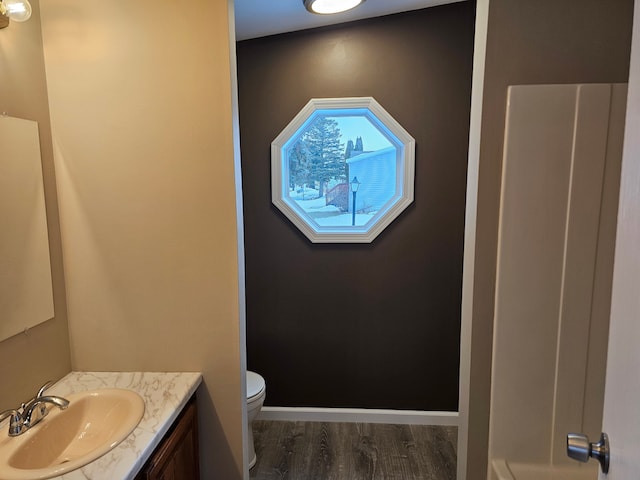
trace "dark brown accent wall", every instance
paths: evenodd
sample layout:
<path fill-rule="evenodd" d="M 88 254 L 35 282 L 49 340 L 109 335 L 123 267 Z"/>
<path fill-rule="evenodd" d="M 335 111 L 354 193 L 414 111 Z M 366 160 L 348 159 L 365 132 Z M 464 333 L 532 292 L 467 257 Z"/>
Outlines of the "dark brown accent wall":
<path fill-rule="evenodd" d="M 245 234 L 248 368 L 264 375 L 267 385 L 266 405 L 405 409 L 455 411 L 458 407 L 459 342 L 465 198 L 475 2 L 464 2 L 336 26 L 239 42 L 237 47 Z M 416 140 L 415 202 L 371 244 L 313 244 L 271 204 L 270 143 L 311 98 L 373 96 Z"/>

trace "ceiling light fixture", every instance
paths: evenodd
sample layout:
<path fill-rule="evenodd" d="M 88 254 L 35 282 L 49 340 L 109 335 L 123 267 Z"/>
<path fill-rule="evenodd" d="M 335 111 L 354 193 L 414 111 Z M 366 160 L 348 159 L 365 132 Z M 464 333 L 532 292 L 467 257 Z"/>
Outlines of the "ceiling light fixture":
<path fill-rule="evenodd" d="M 304 5 L 309 12 L 316 14 L 331 14 L 340 13 L 354 8 L 363 3 L 366 0 L 303 0 Z"/>
<path fill-rule="evenodd" d="M 10 20 L 17 22 L 23 22 L 28 20 L 31 16 L 32 12 L 32 8 L 28 0 L 0 0 L 0 29 L 8 26 Z"/>

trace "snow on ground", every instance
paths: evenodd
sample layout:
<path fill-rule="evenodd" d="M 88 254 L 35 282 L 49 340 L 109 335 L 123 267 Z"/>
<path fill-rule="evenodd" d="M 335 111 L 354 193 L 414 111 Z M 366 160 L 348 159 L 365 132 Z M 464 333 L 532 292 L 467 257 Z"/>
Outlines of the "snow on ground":
<path fill-rule="evenodd" d="M 313 219 L 321 226 L 352 226 L 352 213 L 342 213 L 342 214 L 329 217 L 319 218 Z M 372 218 L 373 214 L 356 214 L 355 222 L 356 226 L 364 226 Z"/>
<path fill-rule="evenodd" d="M 334 205 L 326 205 L 325 197 L 321 197 L 311 200 L 297 200 L 296 203 L 305 211 L 310 213 L 315 212 L 335 212 L 338 214 L 340 213 L 340 209 Z"/>
<path fill-rule="evenodd" d="M 319 191 L 313 188 L 307 187 L 302 188 L 296 187 L 296 190 L 289 190 L 289 197 L 294 200 L 299 201 L 307 201 L 310 199 L 318 199 L 316 200 L 322 199 L 324 202 L 324 197 L 318 198 Z"/>
<path fill-rule="evenodd" d="M 326 201 L 325 197 L 318 197 L 318 190 L 306 187 L 303 195 L 303 190 L 299 188 L 295 190 L 290 190 L 289 195 L 291 199 L 295 200 L 302 210 L 308 213 L 319 226 L 352 226 L 352 213 L 347 212 L 343 212 L 337 207 L 333 205 L 326 205 Z M 356 214 L 355 222 L 357 226 L 363 226 L 374 216 L 376 212 L 364 214 Z"/>

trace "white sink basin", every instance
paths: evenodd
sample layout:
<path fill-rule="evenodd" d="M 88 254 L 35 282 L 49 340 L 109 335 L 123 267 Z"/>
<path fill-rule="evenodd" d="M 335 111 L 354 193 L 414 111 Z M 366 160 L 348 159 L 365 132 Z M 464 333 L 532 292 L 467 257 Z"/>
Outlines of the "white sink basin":
<path fill-rule="evenodd" d="M 144 401 L 136 392 L 122 389 L 101 389 L 73 394 L 65 397 L 70 401 L 69 407 L 63 411 L 54 406 L 46 418 L 20 436 L 8 438 L 6 426 L 0 432 L 0 480 L 39 480 L 58 476 L 81 467 L 102 456 L 120 443 L 134 430 L 144 413 Z"/>

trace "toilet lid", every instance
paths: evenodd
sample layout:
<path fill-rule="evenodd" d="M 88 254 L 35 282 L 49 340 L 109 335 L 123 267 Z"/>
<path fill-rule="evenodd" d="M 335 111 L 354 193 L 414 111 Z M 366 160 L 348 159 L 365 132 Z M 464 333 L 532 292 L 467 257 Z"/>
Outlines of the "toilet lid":
<path fill-rule="evenodd" d="M 265 388 L 265 382 L 262 376 L 256 373 L 251 371 L 247 371 L 246 379 L 247 383 L 247 398 L 249 399 L 255 396 L 260 394 Z"/>

